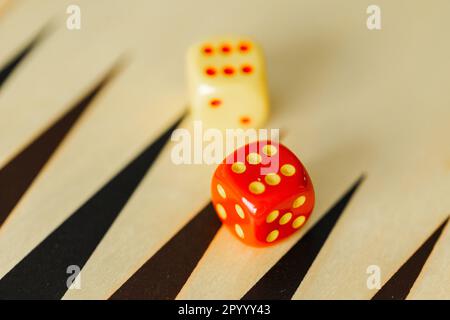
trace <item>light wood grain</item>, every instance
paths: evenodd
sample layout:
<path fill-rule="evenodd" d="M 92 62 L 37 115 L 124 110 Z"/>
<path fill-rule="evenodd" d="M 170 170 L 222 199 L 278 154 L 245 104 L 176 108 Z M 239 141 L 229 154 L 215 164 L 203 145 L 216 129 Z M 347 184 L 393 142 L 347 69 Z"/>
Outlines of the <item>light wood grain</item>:
<path fill-rule="evenodd" d="M 372 93 L 366 91 L 367 97 L 375 97 L 366 101 L 364 108 L 366 112 L 366 131 L 373 135 L 366 141 L 377 150 L 367 169 L 368 179 L 337 225 L 297 292 L 294 298 L 352 298 L 367 299 L 373 296 L 374 292 L 366 288 L 367 266 L 374 264 L 381 267 L 383 285 L 448 215 L 449 198 L 445 195 L 449 189 L 449 168 L 447 164 L 449 153 L 447 138 L 450 133 L 448 125 L 449 110 L 447 106 L 449 98 L 441 89 L 449 67 L 441 53 L 450 51 L 448 45 L 439 45 L 442 10 L 429 10 L 427 16 L 420 16 L 422 20 L 412 28 L 399 16 L 395 22 L 397 29 L 389 31 L 386 41 L 390 44 L 389 50 L 378 50 L 379 71 L 372 70 L 372 79 L 384 77 L 383 81 L 372 83 Z M 428 59 L 430 52 L 427 44 L 436 43 L 439 47 L 436 59 Z M 409 7 L 406 16 L 411 16 L 420 11 L 420 7 Z M 405 39 L 398 45 L 393 45 L 394 39 Z M 410 39 L 401 34 L 415 34 Z"/>
<path fill-rule="evenodd" d="M 326 171 L 333 167 L 333 160 L 314 169 L 314 160 L 319 161 L 325 152 L 315 154 L 321 149 L 337 149 L 343 151 L 353 145 L 354 149 L 347 149 L 348 163 L 359 169 L 357 162 L 362 155 L 365 159 L 363 165 L 368 177 L 335 228 L 294 297 L 295 299 L 326 298 L 346 298 L 369 299 L 375 294 L 366 288 L 366 268 L 374 263 L 380 266 L 383 274 L 383 284 L 398 269 L 445 217 L 449 203 L 446 193 L 449 188 L 447 159 L 449 154 L 446 139 L 450 133 L 447 126 L 449 111 L 446 105 L 449 96 L 442 94 L 447 71 L 435 73 L 436 68 L 449 70 L 443 54 L 430 63 L 428 47 L 423 42 L 436 43 L 440 35 L 434 33 L 438 26 L 431 27 L 432 21 L 443 21 L 429 16 L 420 21 L 414 30 L 415 36 L 396 45 L 396 39 L 405 39 L 404 34 L 411 34 L 411 26 L 400 17 L 396 21 L 397 28 L 373 34 L 356 27 L 360 17 L 356 15 L 346 22 L 356 30 L 346 35 L 351 41 L 341 41 L 341 46 L 334 53 L 333 62 L 328 67 L 327 79 L 320 82 L 321 90 L 313 87 L 304 95 L 290 96 L 300 104 L 303 111 L 285 118 L 281 111 L 275 117 L 280 119 L 280 126 L 287 127 L 286 139 L 302 157 L 306 156 L 306 165 L 311 167 L 313 180 L 317 187 L 318 206 L 315 213 L 317 219 L 334 199 L 321 190 L 322 185 L 337 187 L 335 179 Z M 248 248 L 235 255 L 227 254 L 226 232 L 220 232 L 177 298 L 191 299 L 216 298 L 240 298 L 293 243 L 283 244 L 267 253 L 252 252 Z M 385 5 L 388 18 L 398 13 L 399 7 Z M 408 15 L 420 12 L 420 7 L 409 7 Z M 300 140 L 302 148 L 295 149 L 295 142 Z M 323 181 L 314 176 L 319 172 L 323 175 Z M 321 75 L 311 71 L 314 80 Z M 448 46 L 443 44 L 441 50 L 448 52 Z M 351 176 L 344 170 L 340 170 L 346 177 Z M 341 184 L 337 189 L 342 193 L 344 188 Z M 319 57 L 327 54 L 319 51 Z M 314 63 L 318 58 L 309 58 Z M 433 14 L 441 15 L 437 9 Z M 296 89 L 301 92 L 300 84 Z"/>
<path fill-rule="evenodd" d="M 158 79 L 150 79 L 145 71 L 148 65 L 138 63 L 129 65 L 106 89 L 104 93 L 93 103 L 68 135 L 62 146 L 57 151 L 19 203 L 0 230 L 0 245 L 2 249 L 0 275 L 4 275 L 10 269 L 57 226 L 61 223 L 142 150 L 165 130 L 180 116 L 184 109 L 183 102 L 170 92 L 161 89 L 149 90 L 149 88 L 157 88 L 160 83 Z M 158 117 L 153 116 L 157 113 Z"/>
<path fill-rule="evenodd" d="M 157 161 L 152 167 L 141 184 L 94 253 L 91 257 L 81 273 L 84 285 L 81 290 L 69 290 L 66 294 L 65 299 L 106 299 L 132 274 L 184 225 L 191 218 L 203 208 L 209 200 L 209 191 L 210 177 L 215 166 L 199 165 L 175 165 L 172 160 L 171 153 L 174 143 L 170 143 L 165 147 Z M 185 128 L 192 131 L 191 120 L 187 119 L 180 127 Z"/>
<path fill-rule="evenodd" d="M 178 174 L 168 158 L 168 151 L 164 151 L 164 165 L 156 165 L 149 174 L 144 182 L 130 202 L 86 265 L 82 272 L 85 285 L 82 290 L 74 290 L 67 293 L 66 298 L 105 298 L 111 293 L 165 242 L 194 214 L 205 204 L 209 195 L 209 177 L 210 170 L 202 169 L 205 174 L 200 174 L 200 169 L 195 167 L 186 167 Z M 266 39 L 269 54 L 275 54 L 277 59 L 290 47 L 289 39 L 284 35 L 283 41 L 280 54 L 277 41 L 284 32 L 281 28 L 275 33 Z M 258 31 L 247 26 L 248 21 L 245 17 L 247 10 L 238 13 L 242 19 L 237 18 L 242 28 L 247 30 L 244 34 L 258 33 Z M 215 22 L 214 28 L 222 28 L 229 23 L 227 19 L 232 14 L 236 17 L 236 12 L 225 11 L 222 18 Z M 172 185 L 172 194 L 185 193 L 184 197 L 180 196 L 180 203 L 173 203 L 173 196 L 170 192 L 160 193 L 161 185 Z M 342 184 L 342 191 L 357 179 L 361 172 L 360 167 L 355 175 L 350 174 Z M 190 186 L 189 196 L 184 184 L 189 184 L 188 180 L 178 180 L 185 176 L 190 177 L 196 171 L 196 179 L 198 183 Z M 188 43 L 193 41 L 199 31 L 197 25 L 193 31 L 185 37 L 192 39 L 188 41 L 181 35 L 176 36 L 182 42 Z M 163 217 L 145 215 L 153 208 L 157 208 L 164 213 Z M 296 101 L 286 103 L 285 110 L 296 112 Z M 338 196 L 340 191 L 338 187 L 326 188 L 334 195 L 333 201 Z M 345 177 L 345 171 L 339 170 L 330 173 L 339 177 Z M 328 163 L 336 154 L 336 150 L 327 150 L 326 153 L 330 152 Z M 297 43 L 293 49 L 299 52 L 301 43 Z M 293 116 L 284 110 L 284 119 Z M 263 7 L 265 14 L 269 14 L 270 7 Z M 290 16 L 290 23 L 294 24 L 296 20 L 294 16 Z M 263 17 L 259 17 L 258 24 L 264 24 Z M 297 58 L 291 54 L 291 62 L 296 62 Z M 284 78 L 283 74 L 278 74 L 275 79 Z M 164 218 L 167 213 L 171 220 Z M 166 172 L 171 172 L 170 176 L 166 176 Z M 284 86 L 279 89 L 287 91 Z M 342 165 L 346 165 L 342 161 L 338 161 Z M 249 9 L 252 4 L 246 4 Z M 169 221 L 168 225 L 161 224 Z M 176 54 L 185 54 L 181 51 Z M 149 234 L 151 228 L 153 235 Z M 321 61 L 315 61 L 317 65 Z"/>
<path fill-rule="evenodd" d="M 64 27 L 53 33 L 30 54 L 29 58 L 25 60 L 11 76 L 2 88 L 0 96 L 0 135 L 2 139 L 0 146 L 0 167 L 9 160 L 27 144 L 66 111 L 95 84 L 118 59 L 124 50 L 113 45 L 111 41 L 100 43 L 88 37 L 81 32 L 77 33 L 69 31 Z M 28 24 L 26 17 L 21 17 L 20 24 Z M 62 11 L 65 15 L 65 7 L 59 7 Z M 6 37 L 6 42 L 10 43 Z"/>
<path fill-rule="evenodd" d="M 9 0 L 0 0 L 0 17 L 3 14 L 6 9 L 7 5 L 11 3 L 10 2 Z"/>
<path fill-rule="evenodd" d="M 52 0 L 44 0 L 40 1 L 38 7 L 33 0 L 0 0 L 0 65 L 2 66 L 11 59 L 26 45 L 33 39 L 61 8 L 64 8 L 65 0 L 56 3 Z"/>
<path fill-rule="evenodd" d="M 77 32 L 67 31 L 64 24 L 32 55 L 2 90 L 3 95 L 0 103 L 5 133 L 2 137 L 2 153 L 4 162 L 49 124 L 69 107 L 103 76 L 105 69 L 109 69 L 125 52 L 128 65 L 100 98 L 96 100 L 69 135 L 61 148 L 54 155 L 0 230 L 0 246 L 10 247 L 1 257 L 2 263 L 0 277 L 6 273 L 32 249 L 146 146 L 173 123 L 185 109 L 185 102 L 182 98 L 183 88 L 183 58 L 165 59 L 168 50 L 164 47 L 155 47 L 153 41 L 146 41 L 140 38 L 152 33 L 155 40 L 158 35 L 157 21 L 149 31 L 130 38 L 142 25 L 126 24 L 121 20 L 133 11 L 131 7 L 124 13 L 123 6 L 104 1 L 100 2 L 79 2 L 82 12 L 95 16 Z M 116 15 L 115 24 L 107 25 L 111 13 Z M 144 43 L 144 47 L 133 47 L 130 42 L 140 42 Z M 111 5 L 110 10 L 104 13 L 105 4 Z M 140 2 L 139 10 L 149 2 Z M 174 26 L 168 33 L 177 31 Z M 40 78 L 45 74 L 45 82 Z"/>
<path fill-rule="evenodd" d="M 370 298 L 376 293 L 366 288 L 367 266 L 380 265 L 384 284 L 447 216 L 450 208 L 450 151 L 448 147 L 450 98 L 447 93 L 450 49 L 445 32 L 449 27 L 450 4 L 446 1 L 433 1 L 434 5 L 404 1 L 381 1 L 383 28 L 379 31 L 368 31 L 365 25 L 367 1 L 336 1 L 292 2 L 230 1 L 226 2 L 202 1 L 185 2 L 109 1 L 79 1 L 87 20 L 79 33 L 69 33 L 62 25 L 38 48 L 2 89 L 0 95 L 0 166 L 61 114 L 97 80 L 125 52 L 130 64 L 85 114 L 24 197 L 0 232 L 0 278 L 16 263 L 181 113 L 185 105 L 183 74 L 184 51 L 190 43 L 211 35 L 227 33 L 248 34 L 260 42 L 266 53 L 272 108 L 270 127 L 281 128 L 284 143 L 298 154 L 310 172 L 317 192 L 317 206 L 311 220 L 299 234 L 277 246 L 262 250 L 245 247 L 222 228 L 177 298 L 240 298 L 326 211 L 363 172 L 367 178 L 343 214 L 296 293 L 294 299 Z M 208 202 L 211 168 L 206 166 L 173 166 L 169 156 L 172 145 L 168 145 L 82 270 L 83 290 L 70 290 L 65 299 L 107 298 L 199 210 Z M 444 278 L 432 275 L 438 270 L 444 272 L 448 248 L 448 226 L 411 293 L 410 298 L 447 297 L 450 287 Z M 5 57 L 18 49 L 32 32 L 23 30 L 22 41 L 8 38 Z M 23 13 L 13 19 L 17 25 L 25 17 Z M 6 32 L 1 19 L 0 36 Z M 445 280 L 433 291 L 438 280 Z"/>

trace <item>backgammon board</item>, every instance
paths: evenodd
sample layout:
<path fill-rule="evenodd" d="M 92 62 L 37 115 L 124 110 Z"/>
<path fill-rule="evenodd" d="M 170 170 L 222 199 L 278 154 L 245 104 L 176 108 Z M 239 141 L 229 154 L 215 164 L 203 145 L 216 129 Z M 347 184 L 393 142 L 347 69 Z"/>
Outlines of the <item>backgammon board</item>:
<path fill-rule="evenodd" d="M 302 1 L 252 1 L 42 0 L 2 0 L 0 10 L 0 299 L 450 299 L 450 123 L 450 44 L 448 40 L 450 4 L 447 0 L 419 1 Z M 314 182 L 317 203 L 312 217 L 301 231 L 277 245 L 266 248 L 254 248 L 243 245 L 220 223 L 210 203 L 210 181 L 215 165 L 175 165 L 171 160 L 171 134 L 176 127 L 193 130 L 186 95 L 185 56 L 189 44 L 217 34 L 245 34 L 257 40 L 265 51 L 271 104 L 270 128 L 280 128 L 281 140 L 301 157 Z M 368 7 L 374 3 L 380 7 L 382 28 L 378 30 L 367 29 Z M 69 29 L 67 21 L 73 5 L 80 9 L 80 28 Z M 377 273 L 380 285 L 369 285 Z"/>

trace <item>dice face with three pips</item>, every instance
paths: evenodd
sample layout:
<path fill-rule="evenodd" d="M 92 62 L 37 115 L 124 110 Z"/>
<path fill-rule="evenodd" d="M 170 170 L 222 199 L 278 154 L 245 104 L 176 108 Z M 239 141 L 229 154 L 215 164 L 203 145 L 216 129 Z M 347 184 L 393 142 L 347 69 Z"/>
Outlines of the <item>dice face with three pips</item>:
<path fill-rule="evenodd" d="M 313 187 L 310 178 L 303 165 L 295 155 L 283 145 L 269 141 L 261 141 L 248 144 L 238 149 L 227 157 L 217 168 L 213 176 L 211 188 L 213 204 L 220 219 L 240 240 L 249 245 L 256 246 L 267 246 L 278 242 L 292 234 L 303 226 L 308 219 L 313 209 L 315 200 Z"/>
<path fill-rule="evenodd" d="M 268 98 L 264 58 L 261 50 L 255 42 L 247 38 L 241 37 L 219 37 L 198 43 L 189 48 L 187 59 L 187 72 L 191 112 L 194 118 L 202 120 L 205 126 L 222 129 L 233 128 L 257 128 L 262 127 L 268 117 Z"/>

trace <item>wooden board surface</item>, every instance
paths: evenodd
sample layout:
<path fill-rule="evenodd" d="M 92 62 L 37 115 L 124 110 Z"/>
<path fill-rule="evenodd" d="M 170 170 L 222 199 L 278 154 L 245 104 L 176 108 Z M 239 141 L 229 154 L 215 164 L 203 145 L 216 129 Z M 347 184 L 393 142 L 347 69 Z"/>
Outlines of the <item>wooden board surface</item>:
<path fill-rule="evenodd" d="M 369 32 L 365 24 L 368 1 L 276 1 L 181 2 L 173 1 L 43 1 L 19 0 L 8 4 L 0 18 L 0 66 L 5 67 L 26 48 L 30 48 L 0 86 L 0 169 L 0 187 L 17 182 L 14 175 L 2 178 L 26 153 L 27 147 L 52 134 L 45 131 L 59 124 L 100 82 L 106 82 L 77 116 L 19 196 L 13 209 L 2 213 L 6 217 L 0 229 L 0 295 L 37 296 L 71 299 L 107 299 L 116 293 L 130 298 L 239 299 L 250 294 L 263 298 L 269 293 L 295 299 L 371 299 L 378 291 L 367 287 L 367 267 L 375 265 L 381 269 L 381 293 L 385 292 L 404 265 L 450 214 L 450 149 L 448 143 L 450 114 L 448 84 L 450 46 L 446 40 L 448 2 L 436 0 L 429 3 L 379 1 L 382 12 L 382 30 Z M 162 294 L 165 281 L 149 280 L 170 245 L 181 250 L 177 239 L 184 231 L 195 237 L 193 225 L 208 204 L 210 178 L 214 165 L 175 165 L 169 156 L 174 143 L 157 141 L 187 110 L 183 55 L 190 43 L 212 35 L 225 33 L 247 34 L 259 40 L 266 54 L 272 111 L 268 127 L 281 129 L 282 142 L 299 155 L 310 172 L 317 194 L 316 210 L 305 228 L 289 240 L 265 250 L 245 247 L 212 221 L 204 242 L 172 254 L 182 256 L 184 264 L 173 270 L 170 295 Z M 439 236 L 431 253 L 411 285 L 410 299 L 446 298 L 450 297 L 448 225 Z M 317 233 L 324 239 L 301 278 L 281 264 Z M 48 257 L 58 254 L 68 244 L 64 257 L 81 265 L 81 289 L 66 290 L 65 259 L 53 263 Z M 337 222 L 326 233 L 323 223 L 356 180 L 365 177 L 339 214 Z M 67 4 L 79 4 L 83 16 L 81 30 L 71 32 L 65 26 Z M 279 272 L 292 281 L 289 295 L 276 291 L 272 274 Z M 38 276 L 57 283 L 49 289 L 39 288 Z M 114 206 L 102 197 L 128 195 Z M 54 271 L 58 276 L 39 275 L 40 269 Z M 192 124 L 188 115 L 179 126 L 190 128 Z M 7 291 L 22 282 L 24 289 L 19 292 Z M 89 221 L 94 221 L 99 229 L 90 230 Z M 30 268 L 39 265 L 35 275 Z"/>

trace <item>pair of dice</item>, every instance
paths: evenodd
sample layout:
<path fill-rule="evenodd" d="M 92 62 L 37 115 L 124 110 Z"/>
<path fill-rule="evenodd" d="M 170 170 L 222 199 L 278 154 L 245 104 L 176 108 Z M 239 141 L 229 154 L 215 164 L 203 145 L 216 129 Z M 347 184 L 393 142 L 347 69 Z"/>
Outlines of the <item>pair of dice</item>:
<path fill-rule="evenodd" d="M 309 176 L 301 162 L 292 152 L 282 145 L 271 141 L 260 141 L 245 145 L 228 156 L 217 168 L 212 179 L 212 201 L 218 215 L 224 224 L 244 243 L 254 246 L 265 246 L 276 243 L 292 234 L 303 226 L 311 214 L 314 204 L 314 190 Z M 194 118 L 202 120 L 205 126 L 224 129 L 233 128 L 259 128 L 266 122 L 269 109 L 264 59 L 260 47 L 250 39 L 233 37 L 214 38 L 195 45 L 188 50 L 188 73 L 191 110 Z"/>

